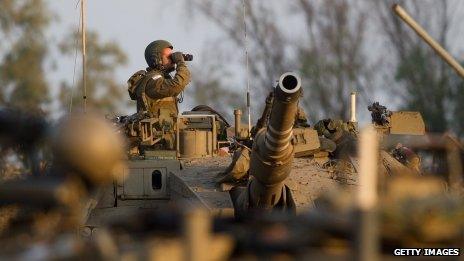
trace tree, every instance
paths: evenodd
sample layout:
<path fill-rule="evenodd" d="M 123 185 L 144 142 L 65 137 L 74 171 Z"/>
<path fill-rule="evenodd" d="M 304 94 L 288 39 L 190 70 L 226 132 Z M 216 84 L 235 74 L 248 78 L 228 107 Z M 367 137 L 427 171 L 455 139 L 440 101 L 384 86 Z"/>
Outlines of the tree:
<path fill-rule="evenodd" d="M 367 16 L 364 10 L 351 1 L 345 0 L 328 0 L 319 5 L 309 0 L 298 0 L 294 9 L 298 10 L 304 18 L 307 30 L 307 39 L 298 44 L 298 48 L 300 69 L 306 89 L 303 104 L 314 115 L 321 117 L 333 117 L 346 120 L 349 116 L 349 92 L 357 90 L 365 99 L 371 90 L 371 71 L 363 49 L 365 38 Z"/>
<path fill-rule="evenodd" d="M 86 62 L 87 76 L 86 82 L 87 90 L 87 104 L 90 108 L 100 110 L 106 113 L 112 113 L 127 101 L 127 89 L 115 80 L 115 70 L 120 66 L 126 64 L 127 60 L 126 55 L 115 42 L 102 42 L 99 38 L 97 33 L 89 31 L 87 34 L 87 41 L 86 45 L 87 51 L 87 64 Z M 62 82 L 60 93 L 60 99 L 63 110 L 69 110 L 71 107 L 75 109 L 82 109 L 83 99 L 83 82 L 81 77 L 76 86 L 72 86 L 72 83 L 66 82 Z M 76 48 L 81 49 L 81 44 L 76 47 L 76 40 L 81 37 L 77 33 L 65 38 L 65 40 L 60 44 L 60 48 L 63 55 L 74 55 Z"/>
<path fill-rule="evenodd" d="M 452 128 L 456 133 L 458 135 L 462 138 L 464 137 L 464 103 L 461 101 L 464 101 L 464 82 L 462 78 L 456 77 L 452 77 L 451 84 L 454 88 L 453 93 L 455 101 L 454 107 L 452 112 L 454 117 L 455 118 L 450 121 L 450 128 Z M 457 102 L 460 101 L 462 102 Z"/>
<path fill-rule="evenodd" d="M 48 52 L 48 48 L 44 33 L 52 21 L 52 14 L 43 0 L 1 0 L 0 5 L 0 47 L 0 106 L 16 107 L 29 113 L 45 113 L 45 107 L 49 100 L 49 90 L 46 78 L 46 69 L 45 64 Z M 0 179 L 16 177 L 20 172 L 25 170 L 28 166 L 21 164 L 25 157 L 18 147 L 5 147 L 3 143 L 0 147 Z"/>
<path fill-rule="evenodd" d="M 349 93 L 353 90 L 359 90 L 365 96 L 368 89 L 370 78 L 370 71 L 365 63 L 363 45 L 366 17 L 364 11 L 354 12 L 351 7 L 352 1 L 321 1 L 316 5 L 314 1 L 304 0 L 294 1 L 285 5 L 276 1 L 263 1 L 245 0 L 246 9 L 248 37 L 250 68 L 250 73 L 254 89 L 253 97 L 263 97 L 259 104 L 263 104 L 265 95 L 281 74 L 287 71 L 300 71 L 305 89 L 305 97 L 299 102 L 310 111 L 310 116 L 327 117 L 334 117 L 347 119 Z M 244 53 L 243 16 L 243 7 L 241 1 L 225 4 L 209 0 L 197 0 L 189 3 L 222 29 L 227 39 L 231 41 L 236 49 Z M 287 22 L 288 17 L 297 18 L 306 24 L 307 34 L 283 27 Z M 279 8 L 288 10 L 282 12 L 277 15 Z"/>
<path fill-rule="evenodd" d="M 252 79 L 253 90 L 256 95 L 266 95 L 268 90 L 288 66 L 288 62 L 287 43 L 282 31 L 277 25 L 275 21 L 276 13 L 271 4 L 267 1 L 245 0 L 247 33 L 247 47 L 249 51 L 249 68 Z M 234 57 L 239 58 L 243 68 L 245 64 L 244 13 L 242 1 L 236 1 L 225 4 L 221 2 L 210 0 L 196 0 L 188 3 L 202 14 L 216 24 L 225 34 L 227 39 L 231 41 L 234 52 Z"/>
<path fill-rule="evenodd" d="M 454 40 L 449 34 L 453 21 L 457 21 L 450 9 L 450 1 L 401 1 L 385 0 L 383 1 L 375 1 L 374 5 L 377 12 L 381 28 L 388 43 L 389 49 L 393 55 L 395 67 L 393 72 L 388 71 L 397 83 L 397 88 L 393 89 L 393 94 L 401 97 L 405 109 L 417 110 L 421 112 L 425 120 L 428 131 L 441 132 L 451 129 L 462 135 L 462 122 L 464 116 L 461 111 L 462 107 L 462 81 L 447 64 L 436 55 L 431 48 L 398 18 L 394 16 L 390 7 L 397 2 L 406 9 L 417 22 L 421 25 L 446 49 L 450 50 L 450 41 Z"/>
<path fill-rule="evenodd" d="M 0 3 L 0 37 L 3 43 L 0 62 L 0 104 L 12 106 L 31 111 L 43 110 L 45 105 L 49 100 L 48 84 L 46 78 L 45 60 L 47 55 L 48 49 L 45 37 L 45 32 L 51 21 L 52 15 L 43 0 L 2 0 Z"/>
<path fill-rule="evenodd" d="M 200 67 L 214 68 L 213 73 L 201 74 L 201 81 L 195 80 L 195 88 L 204 90 L 206 87 L 202 84 L 208 84 L 214 88 L 214 92 L 208 91 L 210 95 L 216 93 L 211 99 L 215 100 L 222 108 L 227 107 L 230 111 L 234 108 L 241 108 L 245 112 L 245 88 L 247 84 L 246 77 L 249 77 L 249 81 L 251 97 L 251 106 L 254 117 L 260 115 L 266 95 L 275 84 L 280 74 L 289 70 L 287 65 L 288 59 L 288 49 L 282 29 L 278 28 L 274 20 L 276 16 L 275 9 L 268 1 L 245 0 L 247 32 L 246 47 L 244 35 L 244 12 L 242 1 L 235 1 L 225 4 L 219 1 L 207 0 L 187 1 L 187 9 L 197 11 L 218 26 L 224 34 L 223 38 L 213 39 L 217 42 L 215 46 L 216 52 L 224 55 L 215 55 L 215 59 L 205 60 Z M 249 61 L 248 65 L 249 76 L 245 76 L 247 72 L 245 57 L 245 49 L 248 50 Z M 194 71 L 206 71 L 194 67 Z M 241 81 L 233 82 L 238 77 Z M 228 74 L 232 70 L 235 74 Z M 232 63 L 236 68 L 231 68 Z M 224 112 L 224 108 L 219 110 Z M 202 101 L 198 99 L 197 103 Z"/>

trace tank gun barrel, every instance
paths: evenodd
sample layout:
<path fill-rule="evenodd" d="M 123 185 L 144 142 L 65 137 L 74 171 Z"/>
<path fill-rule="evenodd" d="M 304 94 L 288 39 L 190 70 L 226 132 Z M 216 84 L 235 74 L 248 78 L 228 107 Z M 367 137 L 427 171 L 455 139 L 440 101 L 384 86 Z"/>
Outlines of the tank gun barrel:
<path fill-rule="evenodd" d="M 252 178 L 249 184 L 249 203 L 251 207 L 264 208 L 271 208 L 278 204 L 285 196 L 284 181 L 290 173 L 293 157 L 292 132 L 295 119 L 295 115 L 298 108 L 298 101 L 301 94 L 301 80 L 295 73 L 286 73 L 281 76 L 277 85 L 267 128 L 260 129 L 256 135 L 251 156 L 250 169 L 250 174 Z"/>
<path fill-rule="evenodd" d="M 425 41 L 437 54 L 439 56 L 447 63 L 464 79 L 464 68 L 436 41 L 426 32 L 424 28 L 419 25 L 400 5 L 396 4 L 392 6 L 393 12 L 404 21 L 407 25 L 413 29 L 415 33 Z"/>

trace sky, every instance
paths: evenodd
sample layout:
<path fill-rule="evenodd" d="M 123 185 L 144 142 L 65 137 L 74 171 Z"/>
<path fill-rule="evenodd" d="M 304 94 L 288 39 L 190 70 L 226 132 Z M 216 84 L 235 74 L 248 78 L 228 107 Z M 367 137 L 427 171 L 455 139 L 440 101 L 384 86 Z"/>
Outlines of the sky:
<path fill-rule="evenodd" d="M 145 47 L 152 41 L 159 39 L 169 40 L 177 50 L 194 54 L 193 66 L 199 61 L 198 56 L 209 40 L 222 33 L 214 24 L 199 15 L 194 16 L 190 19 L 186 18 L 188 14 L 182 0 L 174 0 L 170 1 L 162 0 L 139 0 L 135 1 L 121 0 L 87 0 L 87 28 L 98 32 L 103 41 L 116 41 L 128 57 L 128 64 L 117 70 L 116 76 L 118 82 L 121 82 L 121 88 L 125 88 L 127 79 L 135 72 L 146 67 L 144 56 Z M 63 35 L 67 35 L 71 30 L 76 31 L 79 25 L 80 7 L 77 0 L 48 0 L 49 8 L 58 15 L 58 20 L 49 28 L 49 35 L 57 44 Z M 71 82 L 74 74 L 74 57 L 62 57 L 56 48 L 51 51 L 57 67 L 51 74 L 50 79 L 52 83 L 58 83 L 65 79 Z M 76 77 L 80 77 L 81 59 L 79 52 L 76 67 Z M 59 86 L 54 86 L 55 95 Z"/>
<path fill-rule="evenodd" d="M 135 72 L 146 67 L 143 53 L 146 46 L 152 41 L 158 39 L 166 39 L 173 43 L 176 50 L 194 54 L 193 66 L 201 66 L 201 59 L 214 58 L 214 46 L 209 47 L 213 39 L 220 39 L 223 33 L 215 24 L 200 14 L 196 15 L 193 10 L 187 10 L 185 4 L 187 0 L 92 0 L 87 0 L 87 29 L 97 31 L 102 41 L 115 41 L 127 55 L 128 59 L 127 65 L 119 68 L 116 73 L 116 81 L 121 83 L 121 88 L 125 88 L 127 79 Z M 72 30 L 76 31 L 79 24 L 80 9 L 78 0 L 46 0 L 53 12 L 57 14 L 58 20 L 49 28 L 49 36 L 57 43 Z M 57 67 L 48 75 L 50 82 L 55 83 L 53 95 L 57 93 L 59 83 L 63 80 L 72 81 L 74 73 L 74 57 L 64 57 L 60 55 L 53 43 L 52 56 Z M 291 28 L 290 33 L 297 36 L 299 32 L 305 32 L 302 23 L 288 15 L 289 2 L 284 2 L 280 0 L 266 0 L 272 5 L 278 5 L 278 17 L 280 26 Z M 377 41 L 377 37 L 371 37 L 367 41 L 369 58 L 377 59 L 386 54 L 386 47 Z M 244 66 L 238 58 L 233 65 L 228 64 L 236 73 L 233 85 L 244 92 L 245 88 Z M 370 100 L 388 104 L 390 109 L 395 109 L 395 102 L 394 97 L 388 97 L 382 93 L 375 93 Z M 452 46 L 452 50 L 462 50 L 461 44 L 464 40 L 461 28 L 456 28 L 450 32 L 458 39 L 453 42 L 458 45 Z M 464 0 L 449 0 L 451 5 L 456 6 L 455 11 L 461 14 L 464 10 Z M 193 107 L 191 102 L 187 96 L 185 102 L 179 106 L 181 111 Z M 80 77 L 80 54 L 78 53 L 75 78 Z M 237 57 L 243 57 L 244 50 L 230 50 Z M 374 26 L 369 26 L 370 34 L 375 34 L 378 29 Z M 134 112 L 136 108 L 130 108 L 117 113 L 129 113 Z M 357 110 L 361 113 L 365 112 L 363 118 L 369 118 L 367 110 Z M 210 49 L 211 55 L 204 52 L 206 47 Z M 368 0 L 358 0 L 360 4 Z M 201 77 L 201 75 L 194 75 L 191 77 Z M 59 103 L 54 103 L 56 109 Z M 459 53 L 460 59 L 464 54 Z M 253 88 L 252 76 L 250 80 Z"/>
<path fill-rule="evenodd" d="M 185 3 L 190 0 L 131 0 L 87 0 L 87 30 L 96 30 L 103 41 L 116 41 L 128 57 L 128 64 L 117 70 L 116 80 L 121 83 L 121 88 L 125 88 L 127 79 L 135 72 L 146 67 L 143 53 L 146 46 L 152 41 L 158 39 L 167 39 L 174 45 L 175 49 L 194 54 L 194 60 L 190 63 L 192 67 L 200 65 L 202 59 L 206 59 L 209 53 L 205 53 L 206 46 L 221 38 L 224 34 L 215 24 L 200 14 L 194 14 L 195 11 L 187 10 Z M 58 19 L 49 29 L 50 36 L 57 43 L 72 30 L 77 31 L 79 24 L 80 6 L 78 0 L 47 0 L 52 11 L 58 15 Z M 72 81 L 74 73 L 75 57 L 63 57 L 55 47 L 52 51 L 52 56 L 56 60 L 57 68 L 49 74 L 50 82 L 55 83 L 53 95 L 57 95 L 59 83 L 63 80 Z M 271 5 L 276 6 L 277 18 L 281 21 L 280 26 L 291 29 L 288 33 L 294 37 L 304 37 L 300 32 L 305 32 L 304 24 L 298 18 L 287 15 L 291 4 L 278 0 L 265 0 Z M 244 59 L 244 50 L 231 49 L 228 55 L 232 55 L 235 60 L 226 65 L 232 73 L 229 86 L 234 86 L 245 94 L 246 85 Z M 180 111 L 192 108 L 194 105 L 189 97 L 185 97 L 185 102 L 180 105 Z M 80 77 L 81 59 L 79 52 L 76 61 L 76 78 Z M 252 109 L 258 114 L 259 104 L 252 103 Z M 135 112 L 135 108 L 131 108 L 117 113 L 130 113 Z M 254 87 L 253 77 L 250 75 L 250 89 Z M 214 58 L 215 49 L 212 45 L 210 58 Z M 53 105 L 58 112 L 58 101 Z M 270 84 L 274 83 L 276 79 L 270 79 Z M 191 77 L 201 77 L 201 75 L 194 75 Z"/>

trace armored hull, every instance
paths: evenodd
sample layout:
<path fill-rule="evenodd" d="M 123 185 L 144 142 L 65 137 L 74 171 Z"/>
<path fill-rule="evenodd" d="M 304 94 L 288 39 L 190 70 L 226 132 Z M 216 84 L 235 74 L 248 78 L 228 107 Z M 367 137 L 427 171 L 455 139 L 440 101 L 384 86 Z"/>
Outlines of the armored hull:
<path fill-rule="evenodd" d="M 153 160 L 133 161 L 129 163 L 129 169 L 139 169 L 132 173 L 131 180 L 124 180 L 115 186 L 108 187 L 100 192 L 94 201 L 95 205 L 90 212 L 86 225 L 90 227 L 99 227 L 112 220 L 118 219 L 126 215 L 132 215 L 141 210 L 152 209 L 157 209 L 161 211 L 177 204 L 182 204 L 196 206 L 202 206 L 216 216 L 225 217 L 234 216 L 234 209 L 229 192 L 230 186 L 221 186 L 214 182 L 214 177 L 219 173 L 224 171 L 230 163 L 230 157 L 213 156 L 213 157 L 185 160 Z M 314 206 L 314 200 L 323 193 L 341 184 L 347 185 L 348 188 L 354 188 L 356 183 L 356 175 L 347 174 L 343 177 L 339 176 L 336 170 L 323 166 L 313 158 L 295 158 L 291 172 L 285 183 L 291 190 L 297 209 L 297 213 L 304 212 Z M 165 171 L 161 180 L 162 184 L 153 187 L 156 177 L 151 175 L 156 170 Z"/>
<path fill-rule="evenodd" d="M 89 227 L 101 226 L 107 219 L 114 219 L 122 215 L 131 214 L 140 209 L 157 209 L 161 211 L 168 206 L 181 204 L 202 206 L 217 216 L 240 216 L 251 210 L 261 210 L 266 211 L 279 208 L 299 212 L 304 211 L 314 205 L 313 200 L 322 192 L 337 183 L 333 168 L 329 166 L 322 167 L 313 157 L 294 160 L 294 154 L 300 151 L 295 149 L 295 135 L 301 135 L 303 139 L 309 139 L 305 132 L 296 131 L 294 114 L 296 114 L 301 90 L 301 80 L 294 73 L 284 73 L 275 89 L 275 98 L 269 107 L 268 119 L 263 119 L 264 124 L 257 130 L 252 147 L 249 165 L 249 178 L 247 182 L 216 183 L 215 178 L 218 174 L 225 171 L 230 162 L 230 157 L 220 157 L 217 153 L 208 155 L 207 151 L 217 151 L 220 143 L 205 136 L 217 137 L 216 117 L 203 112 L 179 116 L 177 122 L 177 135 L 178 139 L 176 155 L 181 157 L 197 155 L 197 159 L 183 160 L 163 160 L 158 158 L 169 156 L 169 152 L 155 151 L 144 151 L 145 156 L 129 160 L 127 167 L 119 171 L 119 177 L 112 187 L 102 191 L 98 197 L 96 206 L 91 210 L 87 223 Z M 356 170 L 350 162 L 351 172 Z M 180 139 L 187 134 L 190 138 Z M 157 159 L 149 159 L 156 154 Z M 346 169 L 343 173 L 350 173 Z M 314 139 L 318 141 L 317 134 Z"/>

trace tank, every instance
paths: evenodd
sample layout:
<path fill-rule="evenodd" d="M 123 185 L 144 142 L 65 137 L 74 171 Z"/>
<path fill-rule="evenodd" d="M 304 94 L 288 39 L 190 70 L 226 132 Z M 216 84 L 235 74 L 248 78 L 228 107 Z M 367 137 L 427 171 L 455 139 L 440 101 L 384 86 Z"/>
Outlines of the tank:
<path fill-rule="evenodd" d="M 462 143 L 449 136 L 433 136 L 425 132 L 423 120 L 417 112 L 393 112 L 376 102 L 368 108 L 372 116 L 372 131 L 377 136 L 368 142 L 360 142 L 354 109 L 350 121 L 323 119 L 311 127 L 298 105 L 303 85 L 296 73 L 283 73 L 273 91 L 266 99 L 263 114 L 251 133 L 241 130 L 240 111 L 235 111 L 235 126 L 230 126 L 224 118 L 208 106 L 200 106 L 177 117 L 176 128 L 170 130 L 163 120 L 142 114 L 120 117 L 112 120 L 113 129 L 99 117 L 88 115 L 71 116 L 54 125 L 40 118 L 8 110 L 0 111 L 0 141 L 3 147 L 18 146 L 32 172 L 31 178 L 0 183 L 0 206 L 8 205 L 6 210 L 11 213 L 23 213 L 0 238 L 5 250 L 0 250 L 0 257 L 18 259 L 39 246 L 46 248 L 45 258 L 85 258 L 112 259 L 129 256 L 141 259 L 168 257 L 173 260 L 210 260 L 251 257 L 265 258 L 284 255 L 298 258 L 321 257 L 345 258 L 377 255 L 392 248 L 418 246 L 459 246 L 464 230 L 462 201 Z M 361 208 L 355 197 L 363 187 L 378 187 L 378 198 L 369 209 Z M 49 147 L 54 159 L 50 166 L 42 167 L 40 155 L 44 156 L 43 143 Z M 379 186 L 363 185 L 363 173 L 373 173 Z M 369 150 L 369 156 L 378 155 L 379 160 L 358 158 Z M 29 244 L 20 244 L 25 235 L 35 237 Z M 126 142 L 125 150 L 117 132 L 124 134 Z M 374 150 L 357 144 L 376 144 Z M 64 241 L 70 247 L 65 251 L 59 251 Z M 432 221 L 444 231 L 427 226 Z M 365 172 L 366 162 L 370 163 L 372 170 Z M 435 216 L 428 216 L 432 208 Z"/>
<path fill-rule="evenodd" d="M 133 154 L 130 147 L 126 151 L 126 165 L 122 165 L 115 155 L 122 154 L 120 145 L 111 138 L 114 133 L 98 120 L 78 117 L 57 125 L 50 125 L 41 120 L 0 113 L 0 121 L 11 128 L 2 130 L 0 137 L 11 137 L 14 143 L 27 143 L 31 149 L 44 140 L 50 145 L 57 160 L 52 169 L 55 174 L 32 180 L 28 179 L 1 184 L 0 205 L 14 203 L 27 208 L 32 219 L 22 217 L 16 228 L 0 237 L 3 246 L 0 257 L 13 259 L 35 254 L 34 249 L 41 246 L 44 258 L 76 258 L 115 259 L 128 256 L 139 259 L 208 260 L 255 257 L 332 258 L 346 259 L 351 256 L 362 256 L 365 243 L 354 244 L 353 238 L 363 235 L 358 242 L 372 242 L 382 247 L 383 251 L 373 251 L 377 255 L 391 256 L 391 249 L 402 247 L 460 246 L 462 242 L 462 197 L 459 192 L 462 187 L 462 144 L 451 137 L 433 138 L 429 135 L 407 135 L 389 134 L 389 125 L 394 119 L 385 107 L 378 105 L 385 121 L 372 124 L 379 138 L 380 157 L 384 153 L 404 169 L 415 169 L 409 165 L 413 160 L 407 149 L 413 150 L 425 160 L 427 156 L 421 152 L 433 150 L 433 166 L 441 166 L 438 157 L 448 159 L 442 180 L 424 172 L 415 176 L 398 171 L 393 178 L 390 173 L 379 173 L 379 218 L 375 220 L 385 226 L 376 235 L 373 223 L 363 223 L 354 197 L 357 193 L 362 160 L 351 154 L 348 159 L 335 158 L 335 154 L 322 149 L 310 150 L 302 157 L 297 153 L 299 129 L 317 131 L 309 126 L 294 125 L 301 83 L 295 73 L 282 74 L 276 87 L 266 122 L 257 132 L 252 140 L 239 136 L 243 146 L 251 144 L 248 176 L 245 183 L 216 183 L 215 176 L 226 169 L 232 160 L 229 155 L 221 156 L 220 128 L 216 129 L 217 145 L 203 145 L 214 151 L 197 155 L 159 149 L 150 150 L 149 145 L 142 145 L 143 154 Z M 185 114 L 184 128 L 190 132 L 213 132 L 214 122 L 220 118 L 210 111 L 203 110 Z M 346 136 L 346 127 L 332 120 L 325 126 L 333 139 L 341 129 Z M 34 135 L 15 131 L 26 125 L 35 127 Z M 322 152 L 329 154 L 327 162 L 321 163 L 316 155 Z M 106 158 L 114 159 L 102 165 L 86 163 Z M 447 228 L 439 231 L 428 225 L 432 217 L 438 227 Z M 35 238 L 27 244 L 21 243 L 21 239 L 30 234 Z M 89 146 L 94 138 L 103 146 Z M 451 193 L 446 192 L 447 183 L 453 184 Z M 56 217 L 64 217 L 63 222 L 55 223 Z M 427 215 L 434 208 L 434 217 Z M 44 136 L 53 137 L 49 142 Z M 76 238 L 76 227 L 80 234 Z M 396 147 L 399 141 L 403 147 Z M 63 251 L 63 241 L 67 247 Z M 55 133 L 50 136 L 42 133 Z"/>
<path fill-rule="evenodd" d="M 371 104 L 372 123 L 367 132 L 358 130 L 355 93 L 351 94 L 351 119 L 322 119 L 311 127 L 298 104 L 303 83 L 295 73 L 284 73 L 265 102 L 264 111 L 252 131 L 242 128 L 240 110 L 235 110 L 235 126 L 231 127 L 223 117 L 207 106 L 199 106 L 175 118 L 158 118 L 142 113 L 115 118 L 111 121 L 126 138 L 126 151 L 111 128 L 90 116 L 74 118 L 57 125 L 50 124 L 42 119 L 10 111 L 0 111 L 0 147 L 16 150 L 32 175 L 24 179 L 0 183 L 0 205 L 8 207 L 0 210 L 0 259 L 122 259 L 215 260 L 238 259 L 337 259 L 371 260 L 390 258 L 398 248 L 417 248 L 425 253 L 425 248 L 439 248 L 440 254 L 460 255 L 464 240 L 463 163 L 463 144 L 449 135 L 434 136 L 425 132 L 425 125 L 419 112 L 393 112 L 378 103 Z M 18 217 L 9 228 L 2 229 L 5 210 Z M 41 157 L 50 152 L 54 159 L 51 166 L 44 166 Z M 51 152 L 40 149 L 45 143 Z"/>
<path fill-rule="evenodd" d="M 86 225 L 91 229 L 98 227 L 126 215 L 130 215 L 141 209 L 163 209 L 171 205 L 182 204 L 189 206 L 202 206 L 215 216 L 226 217 L 237 216 L 248 208 L 271 209 L 277 205 L 294 212 L 297 208 L 303 210 L 313 205 L 312 200 L 320 190 L 337 183 L 329 174 L 317 177 L 321 182 L 321 187 L 305 186 L 309 184 L 319 170 L 311 158 L 301 159 L 294 165 L 293 129 L 301 90 L 301 81 L 295 73 L 286 73 L 281 76 L 273 94 L 272 109 L 269 105 L 264 113 L 267 117 L 265 125 L 262 118 L 253 140 L 249 173 L 251 177 L 248 184 L 232 184 L 226 185 L 215 182 L 215 177 L 219 172 L 223 172 L 230 163 L 230 157 L 218 155 L 221 143 L 216 126 L 220 118 L 210 110 L 183 113 L 178 120 L 178 152 L 143 147 L 143 155 L 129 156 L 127 167 L 119 171 L 120 178 L 114 185 L 101 191 L 96 199 L 96 205 L 90 212 Z M 242 136 L 243 132 L 231 127 L 239 135 L 238 139 L 245 143 L 251 140 Z M 193 148 L 202 153 L 196 155 Z M 250 201 L 242 200 L 250 197 Z M 210 136 L 217 137 L 216 141 Z M 294 190 L 296 197 L 292 196 Z"/>
<path fill-rule="evenodd" d="M 341 185 L 353 190 L 357 181 L 358 164 L 356 148 L 357 144 L 357 126 L 356 122 L 328 119 L 322 120 L 311 127 L 298 104 L 301 93 L 301 79 L 293 72 L 281 74 L 277 85 L 266 99 L 262 115 L 248 136 L 241 128 L 240 110 L 234 110 L 235 122 L 233 128 L 213 109 L 202 106 L 197 110 L 182 113 L 177 119 L 177 130 L 159 128 L 160 120 L 138 115 L 121 117 L 114 121 L 130 139 L 138 138 L 138 145 L 129 144 L 127 167 L 117 171 L 118 178 L 113 185 L 101 190 L 95 198 L 96 204 L 90 209 L 86 225 L 88 229 L 92 230 L 120 218 L 148 209 L 164 209 L 173 205 L 202 206 L 214 216 L 223 217 L 241 217 L 250 210 L 261 212 L 278 209 L 291 213 L 302 213 L 315 206 L 316 199 L 323 193 Z M 391 112 L 379 104 L 374 104 L 370 107 L 376 131 L 384 136 L 395 135 L 423 135 L 422 125 L 414 123 L 410 131 L 404 117 L 414 116 L 421 121 L 420 114 L 408 112 Z M 381 150 L 383 176 L 404 172 L 415 172 L 419 166 L 399 161 L 407 148 L 399 147 L 394 154 L 390 145 Z M 175 151 L 163 148 L 162 136 L 168 133 L 176 133 Z M 400 118 L 394 115 L 407 115 Z M 225 132 L 230 134 L 224 139 Z"/>

